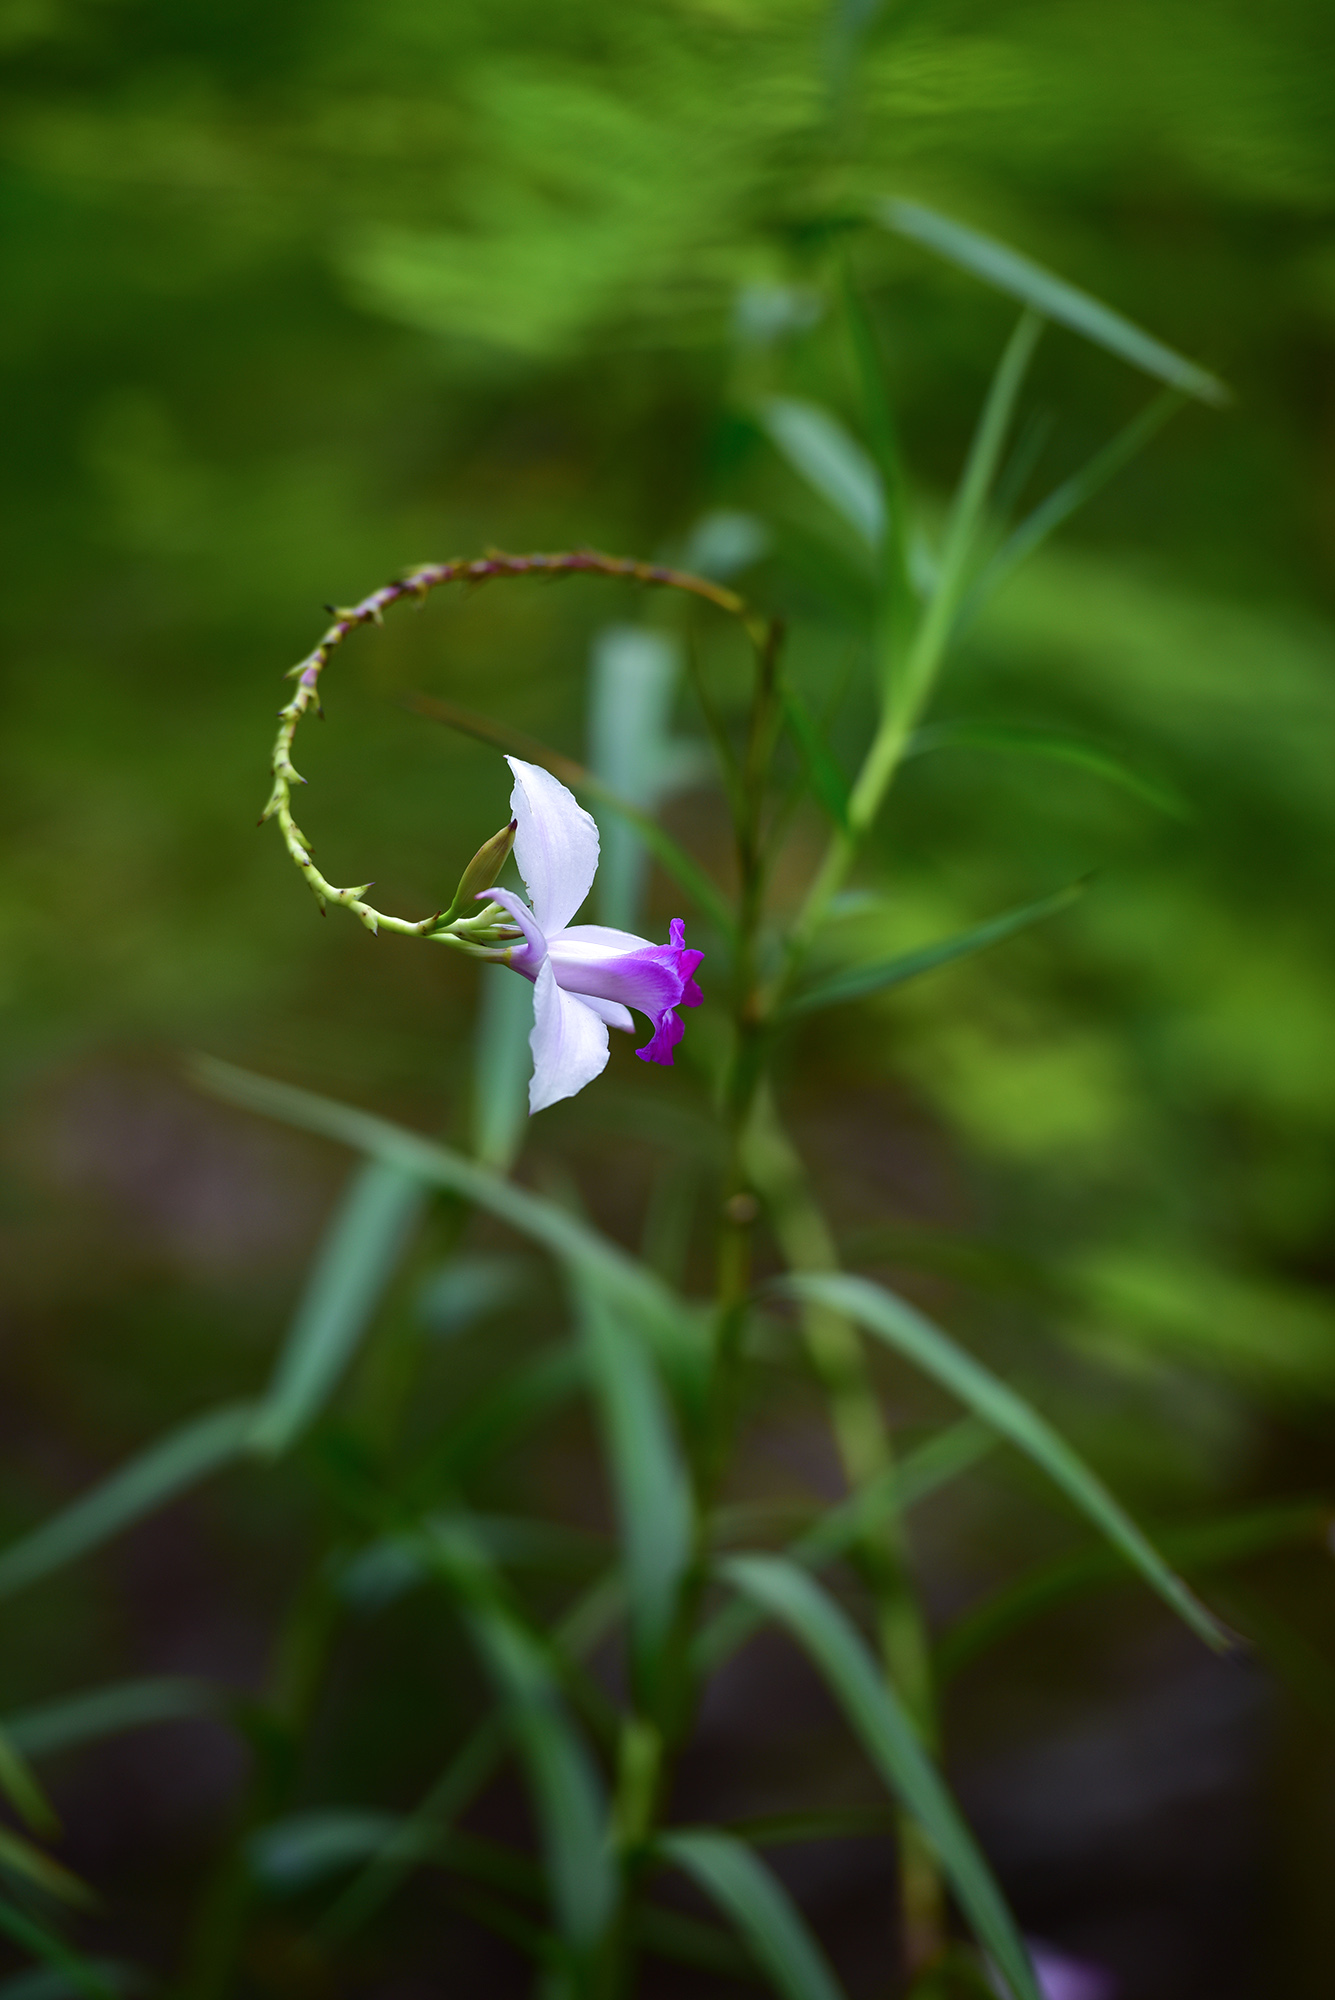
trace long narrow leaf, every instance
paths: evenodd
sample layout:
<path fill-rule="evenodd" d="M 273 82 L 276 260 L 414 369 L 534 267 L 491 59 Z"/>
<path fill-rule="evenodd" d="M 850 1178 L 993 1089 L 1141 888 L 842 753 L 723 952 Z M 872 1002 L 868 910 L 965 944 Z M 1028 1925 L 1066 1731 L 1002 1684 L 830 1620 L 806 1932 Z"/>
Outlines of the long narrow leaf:
<path fill-rule="evenodd" d="M 14 1712 L 3 1719 L 3 1727 L 13 1744 L 29 1757 L 39 1758 L 86 1743 L 166 1721 L 218 1713 L 226 1701 L 223 1691 L 212 1683 L 180 1677 L 153 1677 L 126 1681 L 41 1703 Z"/>
<path fill-rule="evenodd" d="M 443 1574 L 458 1593 L 472 1634 L 500 1696 L 508 1707 L 542 1831 L 545 1862 L 554 1907 L 565 1937 L 576 1950 L 586 1954 L 596 1945 L 610 1919 L 616 1899 L 605 1798 L 599 1776 L 566 1709 L 542 1647 L 504 1603 L 483 1554 L 462 1526 L 438 1526 L 431 1539 Z"/>
<path fill-rule="evenodd" d="M 1069 907 L 1083 893 L 1086 883 L 1080 882 L 932 944 L 893 958 L 853 967 L 798 992 L 782 1010 L 785 1017 L 796 1016 L 885 991 L 955 961 L 973 955 Z"/>
<path fill-rule="evenodd" d="M 908 1303 L 864 1279 L 843 1274 L 811 1274 L 785 1281 L 792 1290 L 842 1311 L 940 1383 L 1040 1467 L 1173 1610 L 1213 1649 L 1226 1652 L 1233 1645 L 1232 1636 L 1173 1571 L 1093 1470 L 1037 1410 Z"/>
<path fill-rule="evenodd" d="M 55 1837 L 60 1832 L 60 1821 L 28 1762 L 23 1750 L 5 1725 L 0 1722 L 0 1789 L 19 1816 L 34 1833 L 47 1838 Z"/>
<path fill-rule="evenodd" d="M 399 1166 L 374 1159 L 358 1168 L 328 1225 L 251 1437 L 252 1448 L 273 1457 L 288 1449 L 315 1418 L 340 1379 L 372 1319 L 426 1202 L 423 1180 Z"/>
<path fill-rule="evenodd" d="M 662 1834 L 655 1845 L 660 1856 L 690 1875 L 732 1921 L 775 1988 L 789 2000 L 842 2000 L 843 1991 L 821 1948 L 801 1914 L 778 1880 L 741 1841 L 712 1829 L 680 1830 Z"/>
<path fill-rule="evenodd" d="M 876 204 L 876 218 L 887 228 L 922 245 L 995 288 L 1014 297 L 1172 387 L 1212 405 L 1223 405 L 1231 399 L 1228 389 L 1218 378 L 1179 354 L 1106 305 L 1005 244 L 916 202 L 891 198 Z"/>
<path fill-rule="evenodd" d="M 98 1486 L 0 1554 L 0 1596 L 6 1596 L 73 1561 L 166 1503 L 245 1451 L 256 1410 L 252 1404 L 224 1406 L 186 1424 L 140 1454 Z"/>
<path fill-rule="evenodd" d="M 582 1321 L 589 1376 L 597 1398 L 607 1456 L 612 1475 L 629 1592 L 633 1650 L 638 1675 L 646 1688 L 652 1686 L 661 1649 L 670 1629 L 692 1549 L 692 1501 L 682 1456 L 667 1404 L 646 1347 L 626 1317 L 594 1286 L 584 1287 Z"/>
<path fill-rule="evenodd" d="M 5 1825 L 0 1824 L 0 1871 L 33 1884 L 48 1895 L 79 1908 L 91 1908 L 98 1899 L 87 1885 L 43 1850 Z"/>
<path fill-rule="evenodd" d="M 924 1750 L 910 1718 L 883 1678 L 866 1644 L 841 1609 L 813 1579 L 784 1558 L 758 1555 L 729 1557 L 721 1565 L 722 1574 L 770 1616 L 778 1619 L 812 1658 L 883 1779 L 931 1840 L 963 1911 L 1007 1983 L 1014 2000 L 1042 2000 L 1023 1942 L 989 1867 L 952 1796 Z"/>
<path fill-rule="evenodd" d="M 771 440 L 796 471 L 844 519 L 871 551 L 878 550 L 885 536 L 887 511 L 884 489 L 876 466 L 833 414 L 819 406 L 795 399 L 772 397 L 763 404 L 760 417 Z"/>
<path fill-rule="evenodd" d="M 1191 811 L 1184 799 L 1169 786 L 1137 770 L 1102 745 L 1077 736 L 1014 725 L 985 722 L 962 722 L 931 725 L 915 732 L 905 756 L 917 756 L 941 749 L 973 748 L 1038 757 L 1071 764 L 1119 786 L 1175 818 L 1190 819 Z"/>
<path fill-rule="evenodd" d="M 0 1930 L 37 1960 L 58 1970 L 76 1993 L 88 2000 L 117 2000 L 116 1988 L 102 1968 L 90 1961 L 46 1926 L 6 1899 L 0 1897 Z"/>
<path fill-rule="evenodd" d="M 818 724 L 790 682 L 784 682 L 783 697 L 785 722 L 802 758 L 813 793 L 835 825 L 846 832 L 848 823 L 849 782 L 830 749 Z"/>
<path fill-rule="evenodd" d="M 549 1250 L 558 1260 L 605 1288 L 609 1297 L 625 1301 L 651 1333 L 667 1364 L 689 1371 L 697 1368 L 702 1351 L 698 1330 L 682 1304 L 659 1279 L 558 1203 L 538 1196 L 438 1144 L 376 1116 L 298 1088 L 266 1079 L 210 1058 L 198 1058 L 192 1068 L 200 1084 L 222 1098 L 291 1125 L 320 1134 L 464 1197 Z"/>

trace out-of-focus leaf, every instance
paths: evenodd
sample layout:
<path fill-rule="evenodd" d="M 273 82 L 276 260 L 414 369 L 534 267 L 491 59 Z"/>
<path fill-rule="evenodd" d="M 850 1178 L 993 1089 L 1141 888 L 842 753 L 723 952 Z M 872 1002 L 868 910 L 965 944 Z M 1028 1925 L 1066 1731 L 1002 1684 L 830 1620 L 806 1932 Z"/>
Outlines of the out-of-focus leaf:
<path fill-rule="evenodd" d="M 864 1641 L 846 1616 L 813 1579 L 782 1557 L 753 1555 L 728 1557 L 720 1566 L 723 1575 L 769 1615 L 779 1620 L 812 1658 L 883 1779 L 931 1840 L 958 1902 L 1004 1979 L 1014 2000 L 1042 2000 L 1025 1947 L 989 1867 L 952 1796 L 923 1749 L 910 1718 L 888 1686 Z"/>
<path fill-rule="evenodd" d="M 783 1017 L 800 1015 L 884 991 L 964 957 L 971 956 L 1069 907 L 1083 892 L 1086 884 L 1081 881 L 1045 897 L 917 950 L 861 966 L 854 966 L 797 992 L 782 1009 Z"/>
<path fill-rule="evenodd" d="M 802 758 L 813 793 L 834 824 L 846 831 L 848 822 L 849 782 L 830 749 L 820 728 L 791 682 L 786 681 L 782 690 L 785 721 Z"/>
<path fill-rule="evenodd" d="M 69 1971 L 60 1966 L 42 1962 L 0 1982 L 0 2000 L 75 2000 L 80 1991 Z M 83 1962 L 94 1978 L 103 1980 L 117 1995 L 136 1994 L 149 1990 L 151 1983 L 142 1970 L 123 1961 L 91 1957 Z"/>
<path fill-rule="evenodd" d="M 1034 756 L 1072 764 L 1121 787 L 1173 817 L 1186 820 L 1191 817 L 1189 805 L 1171 787 L 1139 771 L 1105 747 L 1082 738 L 1053 731 L 984 722 L 962 722 L 927 726 L 915 733 L 906 755 L 914 756 L 942 749 L 974 748 Z"/>
<path fill-rule="evenodd" d="M 33 1957 L 63 1975 L 70 1989 L 84 2000 L 118 2000 L 119 1980 L 114 1983 L 111 1969 L 89 1959 L 68 1944 L 55 1932 L 6 1898 L 0 1897 L 0 1930 Z"/>
<path fill-rule="evenodd" d="M 0 1722 L 0 1789 L 18 1814 L 33 1832 L 49 1839 L 60 1832 L 59 1818 L 30 1767 L 24 1754 L 4 1724 Z"/>
<path fill-rule="evenodd" d="M 670 1631 L 692 1550 L 692 1499 L 678 1439 L 651 1357 L 629 1317 L 592 1284 L 582 1287 L 582 1327 L 589 1374 L 600 1414 L 605 1453 L 611 1473 L 629 1593 L 632 1642 L 637 1672 L 646 1689 L 655 1683 L 661 1650 Z"/>
<path fill-rule="evenodd" d="M 888 1516 L 902 1512 L 969 1469 L 993 1447 L 994 1440 L 986 1428 L 970 1417 L 941 1431 L 878 1478 L 826 1513 L 784 1551 L 788 1560 L 816 1572 L 844 1554 Z M 746 1600 L 737 1599 L 723 1607 L 696 1636 L 691 1654 L 698 1673 L 711 1675 L 763 1622 L 761 1613 Z"/>
<path fill-rule="evenodd" d="M 673 705 L 681 675 L 681 647 L 674 635 L 647 626 L 622 624 L 605 628 L 596 638 L 591 666 L 588 728 L 590 769 L 594 777 L 629 805 L 652 814 L 666 795 L 700 772 L 700 746 L 679 741 L 672 734 Z M 595 812 L 601 834 L 599 865 L 595 882 L 598 922 L 634 933 L 640 932 L 648 853 L 636 828 L 610 808 Z"/>
<path fill-rule="evenodd" d="M 377 1854 L 405 1826 L 400 1814 L 345 1808 L 324 1808 L 293 1815 L 255 1830 L 245 1841 L 245 1863 L 255 1879 L 271 1890 L 288 1893 L 307 1887 L 322 1878 Z"/>
<path fill-rule="evenodd" d="M 224 1405 L 188 1423 L 139 1454 L 98 1486 L 0 1554 L 0 1596 L 8 1595 L 78 1558 L 168 1502 L 247 1450 L 255 1415 L 254 1404 Z"/>
<path fill-rule="evenodd" d="M 1052 1607 L 1084 1593 L 1127 1579 L 1125 1560 L 1112 1550 L 1097 1548 L 1046 1564 L 999 1590 L 968 1611 L 946 1630 L 933 1656 L 938 1679 L 947 1680 L 1002 1639 Z M 1307 1543 L 1325 1546 L 1331 1528 L 1330 1508 L 1311 1504 L 1262 1507 L 1186 1530 L 1167 1532 L 1158 1538 L 1163 1557 L 1192 1574 L 1223 1567 L 1277 1547 Z"/>
<path fill-rule="evenodd" d="M 583 1954 L 594 1948 L 611 1917 L 616 1899 L 605 1797 L 598 1773 L 567 1711 L 543 1648 L 503 1601 L 481 1549 L 462 1522 L 435 1526 L 429 1542 L 443 1576 L 457 1593 L 469 1628 L 498 1692 L 508 1708 L 542 1832 L 545 1865 L 555 1914 L 570 1945 Z"/>
<path fill-rule="evenodd" d="M 530 984 L 500 965 L 479 966 L 479 990 L 472 1089 L 472 1146 L 480 1165 L 507 1174 L 521 1150 L 528 1126 L 528 1085 L 532 1064 L 529 1039 L 533 1028 L 533 993 Z"/>
<path fill-rule="evenodd" d="M 842 2000 L 843 1991 L 819 1944 L 784 1888 L 749 1848 L 731 1836 L 712 1829 L 680 1829 L 662 1834 L 655 1844 L 658 1855 L 692 1877 L 734 1924 L 777 1992 L 792 2000 Z"/>
<path fill-rule="evenodd" d="M 417 1292 L 416 1303 L 419 1317 L 431 1333 L 443 1338 L 455 1338 L 511 1303 L 522 1293 L 526 1272 L 522 1261 L 515 1257 L 480 1253 L 454 1256 L 425 1280 Z"/>
<path fill-rule="evenodd" d="M 47 1894 L 75 1907 L 88 1908 L 95 1906 L 97 1899 L 92 1890 L 74 1874 L 23 1836 L 0 1823 L 0 1871 L 35 1885 Z"/>
<path fill-rule="evenodd" d="M 370 1324 L 426 1202 L 422 1179 L 393 1164 L 372 1160 L 356 1169 L 344 1196 L 328 1224 L 250 1439 L 253 1449 L 274 1457 L 288 1449 L 318 1414 L 336 1386 Z"/>
<path fill-rule="evenodd" d="M 1037 1410 L 905 1301 L 864 1279 L 844 1274 L 809 1274 L 785 1280 L 786 1286 L 846 1314 L 940 1383 L 1041 1468 L 1174 1611 L 1215 1651 L 1229 1650 L 1232 1636 L 1173 1571 L 1093 1470 Z"/>
<path fill-rule="evenodd" d="M 915 202 L 893 198 L 876 204 L 875 217 L 888 229 L 917 242 L 995 288 L 1021 300 L 1043 316 L 1064 325 L 1131 364 L 1185 394 L 1217 406 L 1230 401 L 1229 389 L 1215 376 L 1179 354 L 1106 305 L 1000 241 Z"/>
<path fill-rule="evenodd" d="M 699 1366 L 701 1343 L 695 1323 L 665 1285 L 616 1246 L 556 1202 L 542 1198 L 434 1142 L 376 1116 L 298 1088 L 266 1079 L 210 1058 L 198 1058 L 193 1070 L 201 1085 L 229 1101 L 306 1130 L 316 1132 L 454 1192 L 543 1245 L 562 1262 L 605 1289 L 608 1298 L 624 1302 L 653 1338 L 667 1365 L 693 1371 Z"/>
<path fill-rule="evenodd" d="M 225 1693 L 212 1683 L 184 1678 L 164 1677 L 130 1680 L 31 1706 L 5 1717 L 3 1727 L 12 1742 L 28 1756 L 38 1758 L 85 1743 L 165 1721 L 217 1713 L 225 1702 Z"/>
<path fill-rule="evenodd" d="M 773 396 L 761 406 L 761 420 L 773 443 L 798 473 L 837 512 L 873 553 L 880 547 L 886 532 L 886 503 L 880 475 L 865 451 L 830 412 L 812 403 Z"/>

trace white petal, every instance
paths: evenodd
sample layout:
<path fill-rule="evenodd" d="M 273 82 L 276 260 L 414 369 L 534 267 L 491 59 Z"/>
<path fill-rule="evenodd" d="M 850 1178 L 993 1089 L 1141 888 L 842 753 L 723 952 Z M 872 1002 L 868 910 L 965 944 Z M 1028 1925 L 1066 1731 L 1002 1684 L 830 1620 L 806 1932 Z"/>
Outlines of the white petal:
<path fill-rule="evenodd" d="M 534 918 L 534 914 L 515 892 L 493 888 L 483 894 L 505 909 L 523 934 L 525 944 L 513 947 L 508 963 L 530 977 L 535 975 L 537 967 L 546 956 L 546 941 Z"/>
<path fill-rule="evenodd" d="M 654 941 L 623 931 L 595 924 L 566 926 L 560 933 L 560 938 L 578 944 L 602 946 L 609 953 L 620 955 L 636 951 L 655 948 Z M 549 934 L 551 943 L 558 940 Z"/>
<path fill-rule="evenodd" d="M 589 893 L 598 864 L 599 840 L 597 825 L 564 785 L 543 768 L 507 757 L 516 781 L 511 796 L 511 812 L 517 823 L 514 853 L 540 928 L 547 934 L 566 926 Z"/>
<path fill-rule="evenodd" d="M 601 1016 L 581 998 L 558 987 L 550 962 L 544 961 L 535 981 L 535 1023 L 529 1040 L 535 1064 L 529 1092 L 530 1113 L 537 1112 L 562 1099 L 574 1095 L 603 1071 L 609 1059 L 608 1028 Z"/>
<path fill-rule="evenodd" d="M 576 996 L 591 1009 L 610 1027 L 629 1033 L 635 1032 L 635 1024 L 629 1008 L 619 1002 L 605 999 L 595 995 L 580 993 Z"/>

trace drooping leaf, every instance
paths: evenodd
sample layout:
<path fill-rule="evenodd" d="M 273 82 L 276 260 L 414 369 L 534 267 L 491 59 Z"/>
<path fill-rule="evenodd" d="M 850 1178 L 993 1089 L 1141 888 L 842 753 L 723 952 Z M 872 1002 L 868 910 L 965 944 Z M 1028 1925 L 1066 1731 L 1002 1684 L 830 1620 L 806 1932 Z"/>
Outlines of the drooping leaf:
<path fill-rule="evenodd" d="M 1040 1467 L 1173 1610 L 1213 1649 L 1226 1652 L 1233 1642 L 1230 1634 L 1174 1572 L 1094 1471 L 1036 1409 L 906 1301 L 864 1279 L 844 1274 L 811 1274 L 791 1278 L 784 1283 L 802 1296 L 814 1298 L 844 1313 L 941 1384 Z"/>
<path fill-rule="evenodd" d="M 655 1843 L 657 1854 L 689 1875 L 731 1920 L 775 1989 L 789 2000 L 843 2000 L 843 1990 L 818 1942 L 782 1885 L 747 1846 L 731 1836 L 713 1829 L 674 1829 L 661 1835 Z"/>
<path fill-rule="evenodd" d="M 8 1595 L 71 1562 L 165 1504 L 246 1450 L 255 1415 L 254 1404 L 223 1406 L 189 1422 L 145 1450 L 95 1488 L 0 1554 L 0 1596 Z"/>
<path fill-rule="evenodd" d="M 629 1317 L 592 1284 L 582 1287 L 582 1330 L 590 1380 L 598 1406 L 606 1456 L 611 1473 L 629 1593 L 632 1642 L 637 1672 L 646 1688 L 654 1682 L 692 1552 L 692 1500 L 679 1442 L 651 1357 Z"/>
<path fill-rule="evenodd" d="M 720 1572 L 768 1615 L 779 1620 L 812 1658 L 884 1781 L 929 1837 L 962 1910 L 1005 1981 L 1014 2000 L 1042 2000 L 1025 1947 L 990 1869 L 951 1794 L 925 1752 L 909 1715 L 890 1689 L 863 1639 L 844 1613 L 811 1577 L 782 1557 L 751 1555 L 725 1558 Z"/>
<path fill-rule="evenodd" d="M 1230 401 L 1229 391 L 1217 377 L 1180 355 L 1107 305 L 996 239 L 918 203 L 893 198 L 876 204 L 875 216 L 887 229 L 917 242 L 991 286 L 1024 302 L 1038 313 L 1065 326 L 1181 392 L 1216 406 Z"/>
<path fill-rule="evenodd" d="M 1189 806 L 1171 787 L 1139 771 L 1100 744 L 1058 732 L 990 722 L 960 722 L 928 726 L 916 732 L 906 755 L 915 756 L 942 749 L 975 748 L 1037 757 L 1068 763 L 1117 785 L 1173 817 L 1181 819 L 1191 818 Z"/>
<path fill-rule="evenodd" d="M 955 961 L 973 955 L 1069 907 L 1083 892 L 1087 883 L 1080 882 L 932 944 L 895 957 L 848 968 L 795 993 L 782 1010 L 784 1017 L 797 1016 L 885 991 Z"/>
<path fill-rule="evenodd" d="M 326 1230 L 251 1436 L 252 1449 L 274 1457 L 288 1449 L 319 1413 L 340 1379 L 369 1326 L 425 1205 L 426 1191 L 420 1178 L 393 1164 L 372 1160 L 357 1168 Z"/>
<path fill-rule="evenodd" d="M 839 1558 L 890 1516 L 902 1513 L 970 1468 L 993 1447 L 993 1438 L 986 1428 L 970 1418 L 945 1428 L 903 1459 L 901 1463 L 821 1515 L 820 1519 L 787 1547 L 787 1559 L 816 1572 Z M 712 1674 L 763 1623 L 761 1613 L 747 1601 L 738 1598 L 718 1611 L 696 1636 L 692 1650 L 692 1661 L 701 1676 Z"/>
<path fill-rule="evenodd" d="M 789 680 L 784 682 L 783 697 L 785 722 L 802 758 L 813 793 L 834 824 L 842 830 L 847 830 L 848 821 L 849 783 L 827 743 L 819 725 Z"/>
<path fill-rule="evenodd" d="M 96 1905 L 97 1899 L 92 1890 L 75 1875 L 43 1850 L 5 1825 L 0 1824 L 0 1871 L 34 1885 L 49 1895 L 75 1907 L 88 1908 Z"/>
<path fill-rule="evenodd" d="M 38 1758 L 88 1742 L 166 1721 L 220 1712 L 225 1700 L 224 1692 L 209 1682 L 175 1677 L 133 1679 L 27 1707 L 4 1718 L 3 1726 L 11 1741 L 27 1756 Z"/>
<path fill-rule="evenodd" d="M 789 398 L 771 397 L 761 407 L 761 418 L 769 437 L 790 464 L 843 519 L 873 553 L 879 548 L 885 536 L 887 511 L 884 491 L 877 467 L 834 415 L 816 404 Z"/>

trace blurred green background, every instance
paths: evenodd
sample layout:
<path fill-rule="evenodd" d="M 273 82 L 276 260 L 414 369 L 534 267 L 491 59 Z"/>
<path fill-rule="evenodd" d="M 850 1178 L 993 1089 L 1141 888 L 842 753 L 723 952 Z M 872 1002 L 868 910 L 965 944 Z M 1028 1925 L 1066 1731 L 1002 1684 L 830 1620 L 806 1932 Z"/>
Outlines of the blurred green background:
<path fill-rule="evenodd" d="M 789 619 L 795 672 L 817 705 L 849 686 L 835 738 L 850 766 L 867 723 L 858 692 L 866 577 L 755 421 L 759 390 L 814 397 L 858 420 L 838 288 L 846 264 L 874 319 L 915 480 L 929 517 L 953 481 L 1012 308 L 971 280 L 858 219 L 876 195 L 910 195 L 1008 239 L 1228 379 L 1233 407 L 1189 410 L 985 612 L 950 670 L 933 718 L 1075 732 L 1145 775 L 1140 795 L 1088 769 L 975 746 L 915 758 L 877 837 L 896 912 L 880 945 L 912 945 L 1097 871 L 1076 910 L 981 959 L 812 1026 L 787 1084 L 852 1261 L 892 1267 L 1036 1392 L 1150 1520 L 1183 1523 L 1254 1499 L 1328 1494 L 1335 1448 L 1335 1076 L 1331 842 L 1335 832 L 1335 15 L 1317 0 L 873 5 L 866 0 L 570 0 L 557 10 L 525 0 L 7 0 L 0 12 L 5 717 L 0 942 L 4 1087 L 0 1518 L 14 1534 L 175 1417 L 254 1384 L 277 1337 L 343 1162 L 202 1102 L 181 1079 L 181 1054 L 199 1048 L 458 1136 L 467 1128 L 475 974 L 444 954 L 319 916 L 259 811 L 281 674 L 320 634 L 325 600 L 348 603 L 410 563 L 500 548 L 596 547 L 674 560 L 710 514 L 745 512 L 767 539 L 738 585 Z M 1001 1693 L 960 1683 L 962 1782 L 1040 1928 L 1066 1925 L 1124 1969 L 1126 2000 L 1328 1993 L 1335 1852 L 1335 1616 L 1325 1555 L 1304 1548 L 1245 1572 L 1292 1672 L 1196 1701 L 1184 1659 L 1131 1601 L 998 1659 Z M 506 810 L 499 758 L 406 712 L 414 691 L 446 695 L 583 756 L 590 651 L 609 622 L 674 620 L 628 588 L 579 582 L 440 599 L 350 643 L 327 676 L 327 725 L 302 732 L 303 819 L 333 880 L 376 879 L 381 906 L 425 915 Z M 134 1669 L 251 1674 L 300 1504 L 279 1485 L 206 1503 L 158 1541 L 6 1609 L 3 1706 Z M 671 1080 L 618 1054 L 606 1083 L 535 1127 L 531 1171 L 573 1176 L 597 1218 L 633 1242 L 662 1159 L 708 1155 L 708 1101 L 688 1041 Z M 1037 497 L 1142 406 L 1148 386 L 1112 358 L 1050 329 L 1030 386 Z M 155 1938 L 227 1801 L 230 1766 L 215 1744 L 139 1799 L 126 1876 Z M 1016 1821 L 994 1739 L 1070 1743 L 1104 1746 L 1060 1782 L 1094 1831 L 1049 1910 L 1043 1829 Z M 1049 1533 L 1021 1488 L 927 1534 L 945 1610 Z M 68 1780 L 104 1861 L 128 1764 Z M 672 826 L 709 864 L 727 868 L 717 803 L 687 790 L 667 807 Z M 1176 1828 L 1160 1907 L 1128 1858 L 1155 1814 Z M 1202 1740 L 1174 1806 L 1144 1790 L 1187 1718 Z M 797 822 L 778 894 L 792 895 L 816 850 L 817 823 Z M 1131 1943 L 1091 1884 L 1101 1877 L 1144 1917 Z M 1098 1801 L 1121 1780 L 1142 1803 L 1104 1825 Z M 728 697 L 731 654 L 707 637 L 703 659 Z M 1236 1831 L 1201 1848 L 1199 1813 Z M 679 911 L 655 880 L 654 928 Z"/>

